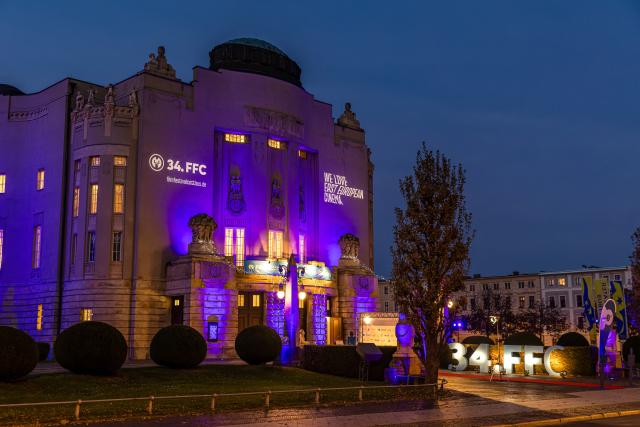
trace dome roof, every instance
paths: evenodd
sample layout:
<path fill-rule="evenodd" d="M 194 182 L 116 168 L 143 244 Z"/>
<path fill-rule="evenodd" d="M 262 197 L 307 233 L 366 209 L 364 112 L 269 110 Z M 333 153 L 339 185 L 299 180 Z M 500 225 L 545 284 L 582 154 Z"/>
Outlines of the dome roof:
<path fill-rule="evenodd" d="M 297 63 L 291 59 L 281 50 L 275 46 L 263 40 L 252 38 L 237 38 L 215 46 L 210 52 L 210 69 L 215 70 L 224 69 L 264 75 L 283 80 L 301 87 L 302 85 L 300 80 L 301 70 Z"/>
<path fill-rule="evenodd" d="M 0 95 L 9 96 L 14 96 L 25 95 L 22 91 L 15 87 L 10 85 L 4 84 L 0 84 Z"/>

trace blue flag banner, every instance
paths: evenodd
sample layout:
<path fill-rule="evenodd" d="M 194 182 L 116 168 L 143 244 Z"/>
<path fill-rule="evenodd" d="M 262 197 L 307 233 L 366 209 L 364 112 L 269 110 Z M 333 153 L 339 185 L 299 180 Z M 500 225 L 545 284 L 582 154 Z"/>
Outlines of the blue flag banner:
<path fill-rule="evenodd" d="M 610 287 L 611 297 L 616 305 L 616 309 L 614 317 L 615 328 L 617 332 L 618 338 L 624 340 L 628 338 L 628 329 L 626 313 L 626 304 L 623 286 L 621 281 L 610 281 Z"/>

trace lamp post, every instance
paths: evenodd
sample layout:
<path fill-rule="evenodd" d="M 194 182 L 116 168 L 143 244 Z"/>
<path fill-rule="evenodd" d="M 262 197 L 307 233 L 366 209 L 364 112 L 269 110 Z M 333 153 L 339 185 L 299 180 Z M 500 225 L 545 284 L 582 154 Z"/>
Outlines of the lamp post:
<path fill-rule="evenodd" d="M 492 315 L 489 319 L 492 324 L 496 325 L 497 338 L 498 346 L 498 366 L 500 378 L 501 378 L 502 374 L 502 358 L 500 352 L 500 335 L 499 322 L 500 318 L 496 315 Z"/>

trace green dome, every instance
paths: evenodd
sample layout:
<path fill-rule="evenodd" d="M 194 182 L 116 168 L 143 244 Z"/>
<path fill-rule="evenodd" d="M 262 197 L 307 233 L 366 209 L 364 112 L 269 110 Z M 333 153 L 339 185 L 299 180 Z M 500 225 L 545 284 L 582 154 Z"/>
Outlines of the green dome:
<path fill-rule="evenodd" d="M 263 49 L 271 51 L 284 56 L 288 56 L 284 52 L 275 46 L 270 43 L 260 39 L 254 38 L 236 38 L 238 39 L 233 39 L 226 42 L 226 43 L 231 44 L 236 44 L 254 47 Z"/>

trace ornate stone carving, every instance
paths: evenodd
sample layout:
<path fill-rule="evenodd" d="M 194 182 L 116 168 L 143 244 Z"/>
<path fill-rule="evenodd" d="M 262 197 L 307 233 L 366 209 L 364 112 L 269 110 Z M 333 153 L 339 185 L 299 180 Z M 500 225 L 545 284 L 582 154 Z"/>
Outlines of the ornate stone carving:
<path fill-rule="evenodd" d="M 213 233 L 217 229 L 217 225 L 213 218 L 206 214 L 202 213 L 194 216 L 190 219 L 188 224 L 192 231 L 192 241 L 189 245 L 189 253 L 191 254 L 195 253 L 204 254 L 215 254 L 216 250 L 215 244 L 212 239 Z"/>
<path fill-rule="evenodd" d="M 163 76 L 172 78 L 176 78 L 176 74 L 174 68 L 169 64 L 165 55 L 165 50 L 164 46 L 159 46 L 157 50 L 157 56 L 153 53 L 149 53 L 149 60 L 144 66 L 144 71 Z"/>
<path fill-rule="evenodd" d="M 89 89 L 88 95 L 87 102 L 85 106 L 85 109 L 87 109 L 94 105 L 95 103 L 95 90 L 93 89 Z"/>
<path fill-rule="evenodd" d="M 104 112 L 105 116 L 109 116 L 112 117 L 114 112 L 115 103 L 114 96 L 113 85 L 109 85 L 105 97 L 104 108 Z"/>
<path fill-rule="evenodd" d="M 352 234 L 348 233 L 341 236 L 339 240 L 339 244 L 341 249 L 341 259 L 358 259 L 360 243 L 359 238 Z"/>
<path fill-rule="evenodd" d="M 255 107 L 249 106 L 245 106 L 244 123 L 249 126 L 263 129 L 273 134 L 278 135 L 300 138 L 304 138 L 304 125 L 301 119 L 281 112 Z"/>
<path fill-rule="evenodd" d="M 345 109 L 341 116 L 338 119 L 338 124 L 342 126 L 348 127 L 354 129 L 361 130 L 360 122 L 357 120 L 356 115 L 351 109 L 351 105 L 348 101 L 345 105 Z"/>
<path fill-rule="evenodd" d="M 273 217 L 277 219 L 283 219 L 285 211 L 281 191 L 281 182 L 280 178 L 276 176 L 272 179 L 271 190 L 270 212 Z"/>
<path fill-rule="evenodd" d="M 76 96 L 75 109 L 74 111 L 79 112 L 77 111 L 82 111 L 84 107 L 84 96 L 83 96 L 81 91 L 79 89 Z"/>
<path fill-rule="evenodd" d="M 238 214 L 244 211 L 245 207 L 245 203 L 243 195 L 242 186 L 242 179 L 239 173 L 231 173 L 229 180 L 229 184 L 227 204 L 227 209 L 232 212 Z"/>

